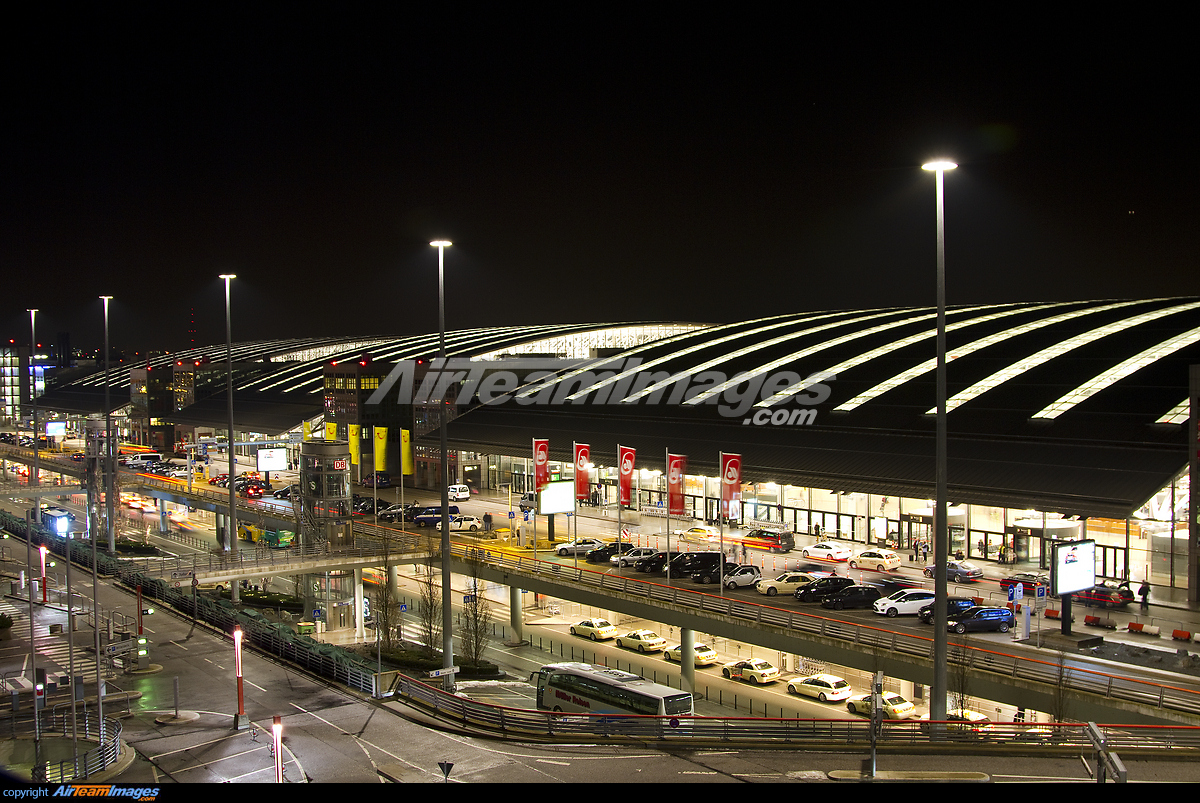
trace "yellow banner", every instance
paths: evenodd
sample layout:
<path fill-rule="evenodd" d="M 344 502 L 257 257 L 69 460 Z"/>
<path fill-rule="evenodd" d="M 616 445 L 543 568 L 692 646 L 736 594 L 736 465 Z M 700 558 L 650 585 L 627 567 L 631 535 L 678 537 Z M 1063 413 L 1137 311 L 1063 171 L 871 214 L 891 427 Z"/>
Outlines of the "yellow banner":
<path fill-rule="evenodd" d="M 356 466 L 360 464 L 360 454 L 361 450 L 360 433 L 360 425 L 348 424 L 349 442 L 349 447 L 351 459 L 351 464 Z"/>
<path fill-rule="evenodd" d="M 302 427 L 303 437 L 304 442 L 312 439 L 312 429 L 311 422 L 305 420 Z"/>
<path fill-rule="evenodd" d="M 325 440 L 337 440 L 337 426 L 335 422 L 326 422 L 324 426 L 325 430 Z"/>
<path fill-rule="evenodd" d="M 406 475 L 410 475 L 414 474 L 414 458 L 410 431 L 401 429 L 401 454 L 402 474 Z"/>
<path fill-rule="evenodd" d="M 387 471 L 387 427 L 374 426 L 374 449 L 375 471 Z"/>

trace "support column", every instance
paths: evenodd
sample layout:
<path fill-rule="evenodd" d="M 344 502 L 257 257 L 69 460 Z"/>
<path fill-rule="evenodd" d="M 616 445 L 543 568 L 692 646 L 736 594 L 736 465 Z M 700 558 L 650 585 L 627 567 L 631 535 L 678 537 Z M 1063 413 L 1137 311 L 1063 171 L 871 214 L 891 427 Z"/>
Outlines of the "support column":
<path fill-rule="evenodd" d="M 523 614 L 521 596 L 521 589 L 515 586 L 509 586 L 509 602 L 511 635 L 505 646 L 518 646 L 526 643 L 524 638 L 523 627 Z"/>
<path fill-rule="evenodd" d="M 681 632 L 681 654 L 680 658 L 682 685 L 685 690 L 694 694 L 696 689 L 695 678 L 695 635 L 693 630 L 684 628 Z"/>
<path fill-rule="evenodd" d="M 159 532 L 163 534 L 169 533 L 169 520 L 166 508 L 166 503 L 164 499 L 160 498 L 156 499 L 159 519 Z"/>

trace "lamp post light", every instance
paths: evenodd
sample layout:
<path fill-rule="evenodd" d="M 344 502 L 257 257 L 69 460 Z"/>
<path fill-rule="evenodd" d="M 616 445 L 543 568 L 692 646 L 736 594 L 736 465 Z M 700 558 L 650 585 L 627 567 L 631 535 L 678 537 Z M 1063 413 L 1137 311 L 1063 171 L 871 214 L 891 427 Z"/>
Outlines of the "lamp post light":
<path fill-rule="evenodd" d="M 451 602 L 450 539 L 448 488 L 449 484 L 446 409 L 446 399 L 438 399 L 439 411 L 441 482 L 441 552 L 443 669 L 451 669 L 453 665 L 453 624 Z M 439 357 L 441 370 L 445 370 L 447 356 L 445 342 L 444 263 L 444 249 L 452 245 L 450 240 L 440 239 L 429 242 L 431 246 L 438 248 L 439 326 Z M 443 687 L 448 692 L 454 690 L 454 675 L 447 672 L 443 677 Z"/>
<path fill-rule="evenodd" d="M 109 554 L 115 553 L 115 531 L 114 527 L 115 489 L 114 453 L 111 417 L 110 388 L 109 306 L 112 296 L 101 296 L 104 310 L 104 356 L 105 372 L 104 409 L 105 431 L 104 462 L 106 531 Z M 95 534 L 93 534 L 93 546 L 95 546 Z"/>
<path fill-rule="evenodd" d="M 922 169 L 936 173 L 936 271 L 937 325 L 935 473 L 934 547 L 934 672 L 932 698 L 930 702 L 930 719 L 936 721 L 945 720 L 947 712 L 948 685 L 947 680 L 947 555 L 948 551 L 947 488 L 947 409 L 944 226 L 943 182 L 944 172 L 958 166 L 944 159 L 923 164 Z"/>
<path fill-rule="evenodd" d="M 283 783 L 282 733 L 282 717 L 277 715 L 273 717 L 272 730 L 272 740 L 274 760 L 275 776 L 276 783 Z"/>
<path fill-rule="evenodd" d="M 224 279 L 225 297 L 227 355 L 228 464 L 228 486 L 229 492 L 228 519 L 224 537 L 223 552 L 231 552 L 237 535 L 236 522 L 236 465 L 234 427 L 234 396 L 231 339 L 230 282 L 237 277 L 233 274 L 222 274 L 219 278 Z M 238 598 L 236 581 L 231 584 L 232 599 L 236 603 Z"/>
<path fill-rule="evenodd" d="M 236 730 L 246 729 L 249 724 L 244 709 L 242 658 L 242 651 L 243 631 L 240 625 L 234 628 L 233 632 L 236 682 L 237 690 L 237 711 L 234 726 Z"/>

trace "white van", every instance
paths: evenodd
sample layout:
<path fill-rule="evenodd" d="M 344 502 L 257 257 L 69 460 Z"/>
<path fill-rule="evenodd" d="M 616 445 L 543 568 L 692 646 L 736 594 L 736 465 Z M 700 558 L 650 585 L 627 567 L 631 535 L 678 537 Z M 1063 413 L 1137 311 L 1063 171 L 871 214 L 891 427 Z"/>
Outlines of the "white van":
<path fill-rule="evenodd" d="M 458 485 L 452 485 L 448 487 L 448 497 L 449 501 L 470 501 L 470 490 L 468 486 L 460 484 Z"/>
<path fill-rule="evenodd" d="M 161 454 L 152 452 L 138 453 L 127 456 L 125 464 L 128 468 L 135 470 L 140 470 L 149 465 L 163 461 Z"/>

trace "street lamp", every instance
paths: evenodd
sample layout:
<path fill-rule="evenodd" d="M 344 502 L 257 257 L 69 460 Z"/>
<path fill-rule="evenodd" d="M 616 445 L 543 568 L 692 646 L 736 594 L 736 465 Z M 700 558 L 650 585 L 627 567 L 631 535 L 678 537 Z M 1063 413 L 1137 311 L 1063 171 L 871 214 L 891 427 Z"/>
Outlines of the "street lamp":
<path fill-rule="evenodd" d="M 441 499 L 442 613 L 443 669 L 453 668 L 453 625 L 451 603 L 450 540 L 448 488 L 449 484 L 446 415 L 446 402 L 444 397 L 438 400 L 439 414 L 441 478 Z M 441 370 L 445 370 L 447 356 L 445 342 L 444 265 L 444 250 L 452 245 L 450 240 L 440 239 L 429 242 L 431 246 L 438 248 L 439 320 L 439 354 Z M 444 689 L 449 692 L 454 689 L 454 676 L 448 672 L 443 678 Z"/>
<path fill-rule="evenodd" d="M 236 730 L 246 729 L 249 724 L 244 708 L 242 653 L 243 631 L 240 624 L 233 629 L 235 668 L 237 691 L 237 711 L 234 726 Z M 236 578 L 231 584 L 236 583 Z"/>
<path fill-rule="evenodd" d="M 223 552 L 230 552 L 237 534 L 236 523 L 236 492 L 235 488 L 236 466 L 234 430 L 234 415 L 233 408 L 234 398 L 231 338 L 230 283 L 237 276 L 233 274 L 223 274 L 218 277 L 224 280 L 226 321 L 227 357 L 228 466 L 229 511 L 223 547 Z M 231 584 L 233 601 L 237 601 L 237 582 Z"/>
<path fill-rule="evenodd" d="M 945 171 L 957 168 L 956 164 L 946 160 L 938 160 L 923 164 L 922 169 L 936 173 L 936 284 L 937 306 L 936 417 L 935 463 L 934 558 L 934 671 L 932 699 L 930 703 L 930 719 L 941 722 L 946 719 L 948 690 L 947 683 L 947 554 L 948 550 L 947 503 L 947 409 L 945 292 L 943 176 Z"/>
<path fill-rule="evenodd" d="M 104 392 L 105 442 L 104 462 L 106 525 L 108 548 L 110 555 L 115 553 L 114 509 L 115 505 L 115 475 L 113 461 L 114 454 L 111 418 L 110 387 L 109 307 L 112 296 L 101 296 L 104 310 L 104 340 L 105 388 Z M 93 533 L 93 548 L 95 545 L 95 533 Z M 92 553 L 95 558 L 95 547 Z"/>

